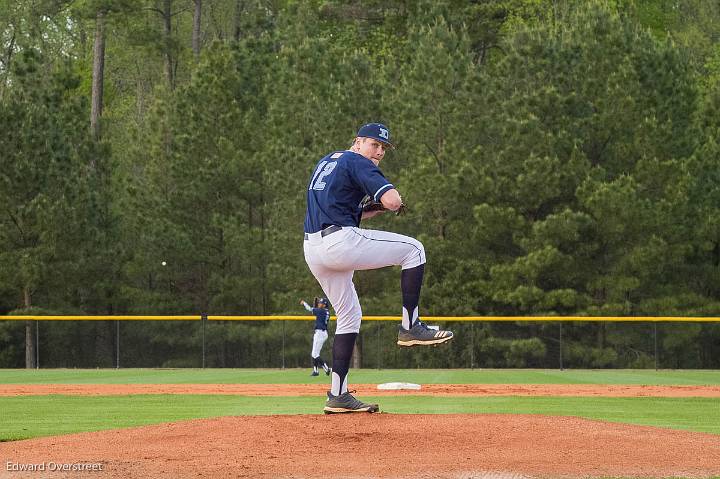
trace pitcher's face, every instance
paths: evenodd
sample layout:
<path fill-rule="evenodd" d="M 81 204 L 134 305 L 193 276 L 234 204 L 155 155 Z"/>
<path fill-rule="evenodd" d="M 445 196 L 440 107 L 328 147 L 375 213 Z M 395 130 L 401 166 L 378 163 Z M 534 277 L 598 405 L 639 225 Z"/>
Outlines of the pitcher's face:
<path fill-rule="evenodd" d="M 351 150 L 362 155 L 369 159 L 377 166 L 384 157 L 387 146 L 383 143 L 373 138 L 361 137 L 357 137 Z"/>

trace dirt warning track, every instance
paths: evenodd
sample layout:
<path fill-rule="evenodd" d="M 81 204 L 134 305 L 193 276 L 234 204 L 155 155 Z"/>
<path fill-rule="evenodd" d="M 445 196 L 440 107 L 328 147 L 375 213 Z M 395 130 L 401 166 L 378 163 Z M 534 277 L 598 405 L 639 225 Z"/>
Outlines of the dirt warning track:
<path fill-rule="evenodd" d="M 353 386 L 359 395 L 372 395 L 376 396 L 408 394 L 463 396 L 563 396 L 640 397 L 720 397 L 720 386 L 691 386 L 677 385 L 667 386 L 645 385 L 568 385 L 548 384 L 544 385 L 510 384 L 434 384 L 422 385 L 420 390 L 379 390 L 375 384 L 358 384 Z M 59 394 L 68 395 L 118 395 L 141 394 L 219 394 L 261 396 L 316 396 L 323 397 L 329 386 L 324 384 L 42 384 L 32 385 L 12 384 L 0 385 L 0 396 L 39 395 Z"/>

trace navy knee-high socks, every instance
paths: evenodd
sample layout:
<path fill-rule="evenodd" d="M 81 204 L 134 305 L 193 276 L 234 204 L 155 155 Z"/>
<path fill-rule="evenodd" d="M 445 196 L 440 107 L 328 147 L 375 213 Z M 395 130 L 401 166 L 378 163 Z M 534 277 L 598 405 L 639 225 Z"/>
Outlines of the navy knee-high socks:
<path fill-rule="evenodd" d="M 416 267 L 402 270 L 401 275 L 401 285 L 403 308 L 402 323 L 402 327 L 406 329 L 410 329 L 418 318 L 418 307 L 424 272 L 424 263 Z"/>
<path fill-rule="evenodd" d="M 347 377 L 350 365 L 350 362 L 358 333 L 347 333 L 343 334 L 336 334 L 334 338 L 332 353 L 333 353 L 332 374 L 331 394 L 337 396 L 348 391 L 347 382 Z"/>

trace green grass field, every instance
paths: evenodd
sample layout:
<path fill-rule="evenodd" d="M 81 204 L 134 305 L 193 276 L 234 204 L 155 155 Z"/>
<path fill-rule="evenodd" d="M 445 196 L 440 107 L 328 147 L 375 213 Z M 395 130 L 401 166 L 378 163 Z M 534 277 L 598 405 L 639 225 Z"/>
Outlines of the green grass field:
<path fill-rule="evenodd" d="M 248 397 L 232 395 L 174 395 L 76 396 L 51 395 L 38 396 L 0 397 L 3 420 L 0 424 L 0 442 L 43 436 L 128 427 L 189 419 L 232 415 L 321 414 L 324 397 Z M 431 397 L 420 394 L 411 396 L 362 396 L 363 400 L 379 401 L 383 412 L 401 414 L 498 413 L 567 415 L 611 421 L 720 434 L 720 411 L 717 398 L 685 398 L 521 397 Z M 395 381 L 444 384 L 455 383 L 480 384 L 618 384 L 668 385 L 720 385 L 720 371 L 675 371 L 633 370 L 609 371 L 472 370 L 352 370 L 350 383 L 377 383 Z M 281 384 L 326 383 L 327 377 L 310 378 L 307 370 L 248 370 L 242 369 L 214 370 L 0 370 L 0 384 L 113 384 L 268 383 Z"/>

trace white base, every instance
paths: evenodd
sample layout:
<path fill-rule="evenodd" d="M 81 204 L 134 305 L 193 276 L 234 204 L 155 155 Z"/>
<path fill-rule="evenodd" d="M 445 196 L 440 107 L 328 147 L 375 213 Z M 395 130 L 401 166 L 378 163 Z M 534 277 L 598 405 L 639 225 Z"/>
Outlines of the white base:
<path fill-rule="evenodd" d="M 421 390 L 421 385 L 413 383 L 401 382 L 388 382 L 390 383 L 385 383 L 377 385 L 377 389 L 384 390 L 401 390 L 405 389 L 410 390 Z"/>

